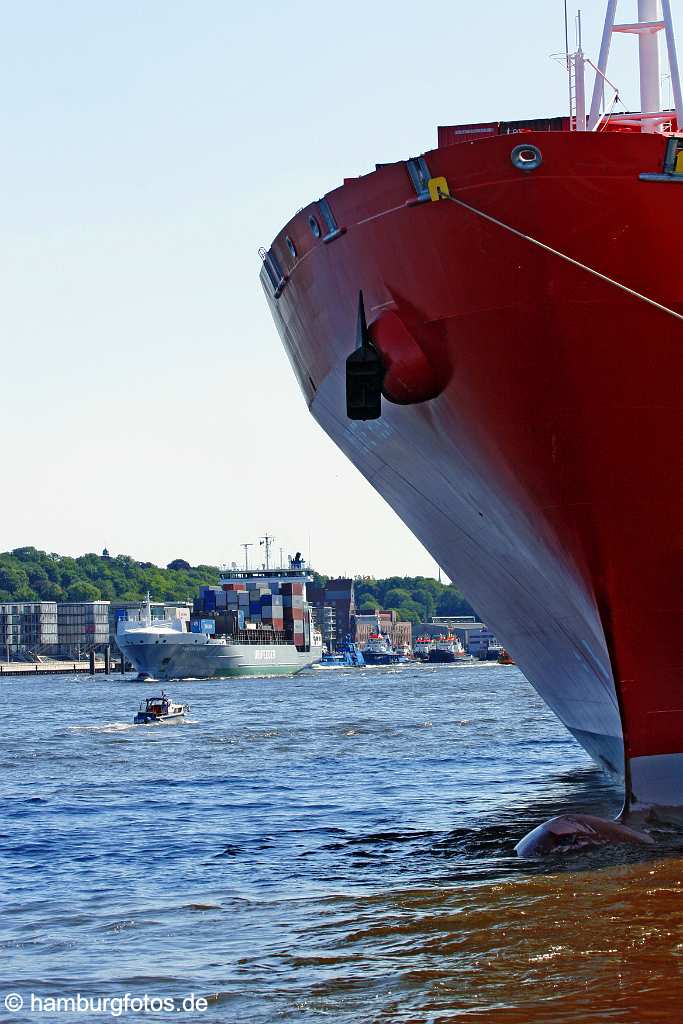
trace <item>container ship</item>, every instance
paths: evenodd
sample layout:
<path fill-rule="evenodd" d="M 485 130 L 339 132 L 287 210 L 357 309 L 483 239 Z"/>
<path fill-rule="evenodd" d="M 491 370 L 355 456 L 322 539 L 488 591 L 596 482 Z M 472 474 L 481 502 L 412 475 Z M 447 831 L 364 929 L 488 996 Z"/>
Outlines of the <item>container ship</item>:
<path fill-rule="evenodd" d="M 201 587 L 188 624 L 181 619 L 152 620 L 149 598 L 139 618 L 118 620 L 117 643 L 123 655 L 143 677 L 160 680 L 191 678 L 215 678 L 256 675 L 291 675 L 319 661 L 322 655 L 322 636 L 313 624 L 310 606 L 306 603 L 306 583 L 313 579 L 299 557 L 290 560 L 289 569 L 234 570 L 221 579 L 219 587 Z"/>
<path fill-rule="evenodd" d="M 683 361 L 683 106 L 669 0 L 638 0 L 638 21 L 617 23 L 617 0 L 609 1 L 597 66 L 579 49 L 566 55 L 571 100 L 566 116 L 439 127 L 437 148 L 350 179 L 297 213 L 262 254 L 261 280 L 273 317 L 311 413 L 463 590 L 548 705 L 600 766 L 624 779 L 626 810 L 683 806 L 682 422 L 680 389 Z M 639 52 L 641 111 L 620 112 L 608 76 L 609 46 L 616 32 L 631 33 Z M 674 109 L 664 110 L 660 101 L 660 40 L 668 56 Z"/>

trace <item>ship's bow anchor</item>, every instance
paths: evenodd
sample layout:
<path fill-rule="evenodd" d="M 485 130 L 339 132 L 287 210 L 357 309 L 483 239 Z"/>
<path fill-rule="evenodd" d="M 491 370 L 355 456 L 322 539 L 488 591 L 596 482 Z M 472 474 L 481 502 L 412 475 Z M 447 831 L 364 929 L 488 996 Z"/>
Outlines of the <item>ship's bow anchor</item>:
<path fill-rule="evenodd" d="M 381 402 L 382 396 L 395 405 L 412 405 L 428 401 L 440 395 L 448 381 L 449 371 L 443 359 L 437 366 L 432 363 L 411 329 L 396 310 L 384 310 L 368 329 L 366 320 L 362 290 L 359 295 L 357 325 L 357 348 L 346 360 L 346 398 L 348 418 L 354 420 L 371 420 L 381 417 Z"/>
<path fill-rule="evenodd" d="M 356 341 L 357 347 L 346 360 L 346 395 L 347 417 L 352 420 L 371 420 L 380 418 L 383 379 L 385 371 L 381 356 L 373 344 L 368 331 L 365 314 L 362 290 L 359 294 Z"/>

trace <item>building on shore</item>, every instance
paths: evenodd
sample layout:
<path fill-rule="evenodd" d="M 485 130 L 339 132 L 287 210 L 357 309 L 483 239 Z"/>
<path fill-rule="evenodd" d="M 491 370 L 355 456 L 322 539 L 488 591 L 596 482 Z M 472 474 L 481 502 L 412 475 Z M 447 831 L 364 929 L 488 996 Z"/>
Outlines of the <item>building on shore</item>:
<path fill-rule="evenodd" d="M 5 661 L 34 661 L 42 657 L 62 657 L 79 659 L 94 648 L 106 646 L 109 642 L 109 601 L 59 603 L 51 601 L 37 602 L 9 602 L 0 604 L 0 657 Z"/>
<path fill-rule="evenodd" d="M 353 640 L 362 647 L 367 641 L 370 635 L 376 633 L 379 625 L 380 632 L 389 636 L 393 647 L 406 646 L 412 648 L 412 624 L 408 621 L 398 621 L 395 610 L 382 610 L 378 609 L 372 614 L 356 614 L 353 619 Z"/>
<path fill-rule="evenodd" d="M 314 621 L 322 633 L 324 643 L 329 651 L 336 651 L 346 636 L 352 634 L 352 621 L 356 611 L 353 579 L 348 578 L 330 579 L 324 587 L 316 586 L 312 584 L 307 587 L 307 599 L 312 608 Z"/>
<path fill-rule="evenodd" d="M 40 601 L 38 602 L 14 602 L 0 603 L 0 658 L 5 661 L 16 660 L 33 660 L 37 656 L 45 655 L 55 650 L 58 643 L 58 604 L 52 601 Z"/>
<path fill-rule="evenodd" d="M 336 608 L 332 605 L 324 604 L 315 604 L 311 606 L 313 622 L 320 632 L 322 636 L 325 649 L 330 652 L 337 650 Z"/>
<path fill-rule="evenodd" d="M 106 646 L 109 642 L 109 601 L 84 601 L 82 602 L 65 602 L 57 604 L 58 653 L 69 658 L 80 658 L 82 654 L 99 646 Z"/>

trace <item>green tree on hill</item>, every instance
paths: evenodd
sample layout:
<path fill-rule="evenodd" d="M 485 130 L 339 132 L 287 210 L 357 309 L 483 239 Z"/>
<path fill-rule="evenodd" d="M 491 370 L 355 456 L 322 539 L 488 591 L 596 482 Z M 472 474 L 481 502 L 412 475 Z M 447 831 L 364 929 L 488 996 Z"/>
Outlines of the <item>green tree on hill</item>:
<path fill-rule="evenodd" d="M 391 608 L 396 608 L 402 606 L 413 599 L 410 591 L 404 588 L 392 587 L 384 592 L 383 602 L 386 607 Z"/>
<path fill-rule="evenodd" d="M 67 594 L 67 600 L 75 602 L 86 601 L 96 601 L 101 599 L 101 592 L 99 588 L 87 580 L 75 582 L 68 587 Z"/>
<path fill-rule="evenodd" d="M 169 563 L 166 568 L 170 570 L 187 570 L 191 569 L 190 564 L 186 561 L 182 559 L 176 559 Z"/>
<path fill-rule="evenodd" d="M 434 579 L 423 577 L 402 577 L 395 576 L 380 580 L 370 577 L 356 577 L 354 582 L 357 606 L 362 614 L 370 614 L 379 608 L 386 610 L 394 609 L 401 618 L 415 623 L 427 621 L 435 614 L 470 615 L 475 614 L 473 609 L 460 590 L 453 584 L 445 585 Z"/>

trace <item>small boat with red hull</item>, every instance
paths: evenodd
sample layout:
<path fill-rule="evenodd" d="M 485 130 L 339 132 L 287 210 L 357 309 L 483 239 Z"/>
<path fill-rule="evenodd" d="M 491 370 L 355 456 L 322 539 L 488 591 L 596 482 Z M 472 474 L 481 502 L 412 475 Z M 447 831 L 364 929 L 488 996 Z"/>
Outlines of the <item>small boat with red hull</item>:
<path fill-rule="evenodd" d="M 296 214 L 263 254 L 262 282 L 274 319 L 312 414 L 463 590 L 553 711 L 601 766 L 625 779 L 626 807 L 683 807 L 682 595 L 683 417 L 680 382 L 683 367 L 683 109 L 669 0 L 639 0 L 638 22 L 615 24 L 616 0 L 610 0 L 591 103 L 585 88 L 586 59 L 580 49 L 567 57 L 576 102 L 566 117 L 441 127 L 437 149 L 350 180 Z M 640 55 L 641 113 L 617 113 L 606 79 L 609 44 L 614 31 L 636 33 Z M 665 35 L 676 109 L 661 110 L 658 35 Z M 641 636 L 643 609 L 657 624 L 657 642 L 649 646 Z"/>

